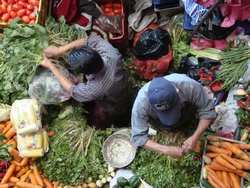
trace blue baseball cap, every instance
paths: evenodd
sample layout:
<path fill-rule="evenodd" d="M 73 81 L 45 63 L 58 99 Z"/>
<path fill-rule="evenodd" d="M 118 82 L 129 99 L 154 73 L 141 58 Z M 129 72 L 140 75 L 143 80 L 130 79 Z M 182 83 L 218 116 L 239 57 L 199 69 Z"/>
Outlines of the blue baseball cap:
<path fill-rule="evenodd" d="M 153 109 L 156 113 L 160 121 L 164 126 L 169 127 L 170 127 L 177 123 L 180 118 L 181 114 L 181 106 L 178 94 L 176 89 L 172 83 L 166 79 L 162 77 L 157 77 L 159 78 L 155 78 L 150 82 L 148 90 L 148 95 L 149 101 Z"/>

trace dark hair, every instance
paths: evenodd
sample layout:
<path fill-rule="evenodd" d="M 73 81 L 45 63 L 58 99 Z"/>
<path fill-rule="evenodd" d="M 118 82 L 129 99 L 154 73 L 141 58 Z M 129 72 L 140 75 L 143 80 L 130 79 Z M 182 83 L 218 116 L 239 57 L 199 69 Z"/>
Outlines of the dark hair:
<path fill-rule="evenodd" d="M 95 74 L 99 72 L 103 67 L 103 61 L 99 53 L 87 46 L 85 46 L 80 48 L 74 49 L 69 53 L 68 58 L 69 69 L 73 71 L 80 72 L 86 74 Z"/>

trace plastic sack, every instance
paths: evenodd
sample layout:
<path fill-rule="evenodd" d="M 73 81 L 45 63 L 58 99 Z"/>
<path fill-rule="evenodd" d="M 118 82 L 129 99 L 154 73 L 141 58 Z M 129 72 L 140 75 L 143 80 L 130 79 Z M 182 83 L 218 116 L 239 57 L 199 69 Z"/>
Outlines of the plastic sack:
<path fill-rule="evenodd" d="M 155 29 L 149 29 L 143 32 L 140 36 L 135 45 L 133 50 L 135 55 L 137 58 L 142 60 L 149 59 L 157 59 L 164 55 L 168 52 L 171 41 L 170 36 L 168 32 L 159 28 Z"/>
<path fill-rule="evenodd" d="M 41 107 L 37 100 L 33 99 L 23 99 L 21 100 L 17 100 L 12 104 L 10 116 L 11 122 L 17 134 L 27 134 L 36 132 L 42 127 L 41 118 Z"/>
<path fill-rule="evenodd" d="M 98 26 L 105 32 L 115 34 L 122 34 L 122 27 L 121 29 L 122 17 L 120 16 L 107 16 L 101 15 L 103 16 L 98 17 L 95 21 Z"/>
<path fill-rule="evenodd" d="M 44 153 L 48 152 L 49 149 L 48 138 L 47 132 L 45 130 L 41 129 L 36 133 L 24 135 L 17 135 L 17 147 L 19 151 L 20 156 L 25 157 L 41 157 L 45 154 Z"/>
<path fill-rule="evenodd" d="M 4 104 L 0 104 L 0 122 L 9 120 L 10 118 L 10 116 L 11 106 Z"/>
<path fill-rule="evenodd" d="M 70 94 L 63 89 L 59 82 L 55 77 L 52 72 L 42 67 L 38 67 L 34 77 L 32 79 L 29 85 L 29 89 L 28 92 L 30 97 L 33 98 L 37 99 L 40 103 L 45 104 L 57 104 L 65 101 L 70 99 Z M 58 65 L 57 66 L 57 67 L 64 76 L 69 78 L 70 74 L 67 69 L 64 68 Z"/>

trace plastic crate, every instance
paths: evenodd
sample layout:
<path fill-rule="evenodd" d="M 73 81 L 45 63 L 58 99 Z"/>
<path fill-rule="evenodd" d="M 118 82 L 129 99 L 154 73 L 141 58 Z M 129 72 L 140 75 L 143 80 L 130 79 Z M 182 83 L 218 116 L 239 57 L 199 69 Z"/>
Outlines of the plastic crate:
<path fill-rule="evenodd" d="M 40 2 L 39 7 L 37 11 L 36 22 L 34 22 L 42 25 L 46 24 L 45 23 L 45 21 L 47 13 L 48 4 L 48 0 L 40 0 Z M 8 23 L 7 23 L 0 21 L 0 28 L 4 28 L 4 27 L 8 26 Z"/>

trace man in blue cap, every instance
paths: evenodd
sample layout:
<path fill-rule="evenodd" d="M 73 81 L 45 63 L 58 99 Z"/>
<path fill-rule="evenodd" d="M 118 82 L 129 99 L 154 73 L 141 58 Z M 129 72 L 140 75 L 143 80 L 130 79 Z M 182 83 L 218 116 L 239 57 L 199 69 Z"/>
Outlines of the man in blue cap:
<path fill-rule="evenodd" d="M 122 57 L 118 50 L 113 47 L 110 43 L 94 33 L 87 38 L 77 40 L 60 47 L 51 46 L 44 50 L 45 57 L 41 65 L 51 71 L 60 83 L 66 92 L 70 93 L 73 99 L 79 102 L 83 102 L 89 111 L 89 124 L 95 127 L 102 129 L 111 126 L 111 124 L 120 125 L 119 119 L 125 121 L 128 116 L 129 109 L 128 82 L 127 73 L 122 69 Z M 64 76 L 55 65 L 47 58 L 61 56 L 68 52 L 68 66 L 72 73 L 83 74 L 84 79 L 74 82 Z"/>
<path fill-rule="evenodd" d="M 146 84 L 140 89 L 132 109 L 132 135 L 131 142 L 136 147 L 142 146 L 156 152 L 175 157 L 179 157 L 191 150 L 195 147 L 201 135 L 205 131 L 216 116 L 212 101 L 208 96 L 201 84 L 194 80 L 183 74 L 173 74 L 156 78 Z M 181 147 L 168 146 L 160 144 L 150 139 L 148 133 L 150 125 L 150 120 L 159 121 L 158 125 L 160 129 L 170 130 L 183 128 L 185 126 L 184 116 L 189 116 L 189 119 L 195 119 L 195 114 L 185 110 L 188 105 L 195 106 L 199 119 L 198 125 L 192 136 L 185 141 Z"/>

